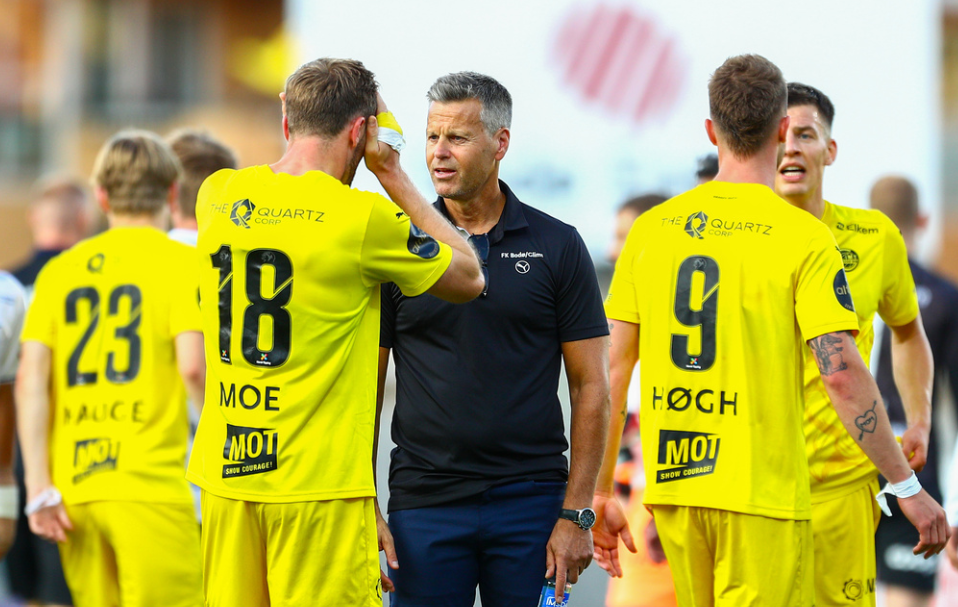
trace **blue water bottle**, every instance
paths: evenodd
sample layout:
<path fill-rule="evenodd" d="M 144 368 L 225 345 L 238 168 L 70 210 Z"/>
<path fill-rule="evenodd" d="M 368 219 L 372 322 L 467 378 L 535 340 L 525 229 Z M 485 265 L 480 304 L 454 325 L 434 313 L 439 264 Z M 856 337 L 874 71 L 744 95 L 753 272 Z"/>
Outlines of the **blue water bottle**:
<path fill-rule="evenodd" d="M 564 594 L 561 603 L 556 600 L 556 581 L 555 576 L 547 579 L 543 586 L 538 604 L 538 607 L 560 607 L 568 605 L 572 586 L 568 582 L 565 586 Z"/>

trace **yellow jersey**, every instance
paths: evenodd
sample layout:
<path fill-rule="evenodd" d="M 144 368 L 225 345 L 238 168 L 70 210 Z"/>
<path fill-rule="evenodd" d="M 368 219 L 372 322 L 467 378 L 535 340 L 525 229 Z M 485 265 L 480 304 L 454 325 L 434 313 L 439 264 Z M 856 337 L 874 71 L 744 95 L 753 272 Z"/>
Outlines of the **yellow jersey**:
<path fill-rule="evenodd" d="M 898 228 L 880 211 L 839 206 L 826 201 L 822 221 L 832 232 L 840 248 L 858 319 L 857 348 L 867 365 L 874 340 L 873 322 L 876 311 L 888 326 L 898 326 L 909 323 L 917 317 L 919 310 L 914 281 L 909 267 L 906 247 Z M 805 389 L 806 411 L 805 432 L 813 503 L 820 503 L 853 492 L 876 477 L 877 470 L 841 422 L 825 390 L 813 353 L 808 350 L 805 362 Z"/>
<path fill-rule="evenodd" d="M 418 229 L 396 205 L 380 195 L 352 189 L 319 170 L 296 176 L 273 172 L 267 165 L 214 173 L 202 186 L 197 204 L 200 293 L 207 359 L 206 399 L 188 467 L 188 479 L 218 497 L 275 503 L 375 496 L 372 466 L 380 320 L 380 283 L 394 281 L 409 297 L 424 293 L 443 275 L 451 260 L 452 250 Z"/>
<path fill-rule="evenodd" d="M 191 503 L 191 496 L 184 475 L 188 427 L 185 388 L 178 372 L 174 339 L 181 333 L 201 330 L 197 297 L 196 255 L 190 247 L 174 242 L 156 228 L 116 228 L 84 241 L 49 261 L 38 276 L 21 339 L 41 343 L 52 349 L 50 461 L 53 484 L 61 491 L 65 502 L 73 504 L 103 500 Z"/>
<path fill-rule="evenodd" d="M 857 328 L 840 255 L 828 229 L 812 216 L 789 205 L 763 185 L 708 182 L 641 215 L 633 226 L 616 267 L 605 309 L 610 319 L 640 324 L 641 382 L 640 418 L 646 480 L 644 503 L 714 508 L 781 519 L 810 519 L 809 474 L 804 451 L 802 377 L 805 341 L 826 333 Z"/>

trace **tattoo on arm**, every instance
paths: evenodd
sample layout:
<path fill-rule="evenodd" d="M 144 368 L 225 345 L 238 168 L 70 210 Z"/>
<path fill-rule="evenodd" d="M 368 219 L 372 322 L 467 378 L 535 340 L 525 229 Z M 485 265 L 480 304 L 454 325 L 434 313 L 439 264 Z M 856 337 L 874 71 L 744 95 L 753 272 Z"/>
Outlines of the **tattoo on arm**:
<path fill-rule="evenodd" d="M 831 375 L 837 372 L 847 369 L 847 365 L 844 361 L 841 352 L 845 349 L 839 345 L 843 340 L 831 334 L 826 334 L 813 339 L 808 343 L 815 356 L 821 375 L 826 376 Z"/>
<path fill-rule="evenodd" d="M 855 425 L 861 432 L 858 440 L 861 442 L 865 433 L 874 433 L 876 429 L 878 420 L 875 411 L 877 405 L 877 401 L 873 401 L 873 407 L 860 416 L 855 419 Z"/>

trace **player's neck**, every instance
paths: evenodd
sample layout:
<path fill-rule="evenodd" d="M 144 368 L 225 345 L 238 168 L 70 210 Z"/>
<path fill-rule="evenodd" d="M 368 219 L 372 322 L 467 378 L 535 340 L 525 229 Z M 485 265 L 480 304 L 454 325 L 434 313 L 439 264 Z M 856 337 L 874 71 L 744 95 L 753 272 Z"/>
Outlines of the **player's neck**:
<path fill-rule="evenodd" d="M 160 230 L 165 230 L 167 217 L 162 213 L 158 213 L 153 215 L 147 214 L 119 214 L 110 212 L 107 216 L 110 229 L 132 227 L 151 227 Z"/>
<path fill-rule="evenodd" d="M 808 212 L 821 221 L 823 217 L 825 209 L 825 202 L 821 193 L 821 186 L 814 191 L 805 196 L 783 196 L 789 203 Z"/>
<path fill-rule="evenodd" d="M 764 185 L 773 190 L 777 171 L 777 146 L 768 145 L 752 156 L 745 158 L 737 156 L 720 144 L 718 149 L 719 163 L 719 170 L 714 179 L 716 181 L 732 183 L 748 183 Z"/>
<path fill-rule="evenodd" d="M 465 230 L 471 234 L 486 234 L 498 223 L 505 205 L 505 195 L 499 187 L 497 175 L 493 175 L 481 189 L 470 197 L 459 199 L 444 198 L 445 206 L 455 225 Z"/>
<path fill-rule="evenodd" d="M 350 155 L 347 147 L 313 136 L 299 136 L 289 140 L 286 151 L 281 159 L 268 167 L 275 173 L 282 173 L 297 176 L 303 175 L 311 171 L 320 171 L 340 181 L 344 177 Z"/>

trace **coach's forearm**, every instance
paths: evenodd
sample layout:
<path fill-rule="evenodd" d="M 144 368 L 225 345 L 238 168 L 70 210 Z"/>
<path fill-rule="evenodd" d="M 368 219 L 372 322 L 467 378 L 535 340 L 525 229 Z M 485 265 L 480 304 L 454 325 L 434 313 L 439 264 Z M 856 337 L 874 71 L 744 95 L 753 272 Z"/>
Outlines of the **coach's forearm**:
<path fill-rule="evenodd" d="M 823 335 L 809 341 L 809 345 L 815 354 L 826 391 L 842 423 L 868 457 L 888 480 L 895 483 L 907 480 L 912 472 L 896 441 L 876 384 L 860 355 L 850 334 L 841 332 Z"/>
<path fill-rule="evenodd" d="M 49 447 L 50 405 L 49 392 L 51 352 L 48 347 L 37 342 L 28 342 L 22 344 L 20 361 L 15 389 L 15 394 L 19 440 L 25 471 L 25 480 L 28 500 L 44 489 L 52 484 L 49 463 Z"/>
<path fill-rule="evenodd" d="M 561 344 L 563 353 L 569 385 L 571 406 L 570 453 L 570 471 L 564 504 L 564 508 L 579 509 L 591 506 L 598 473 L 602 461 L 609 421 L 608 353 L 607 338 L 603 336 Z"/>

